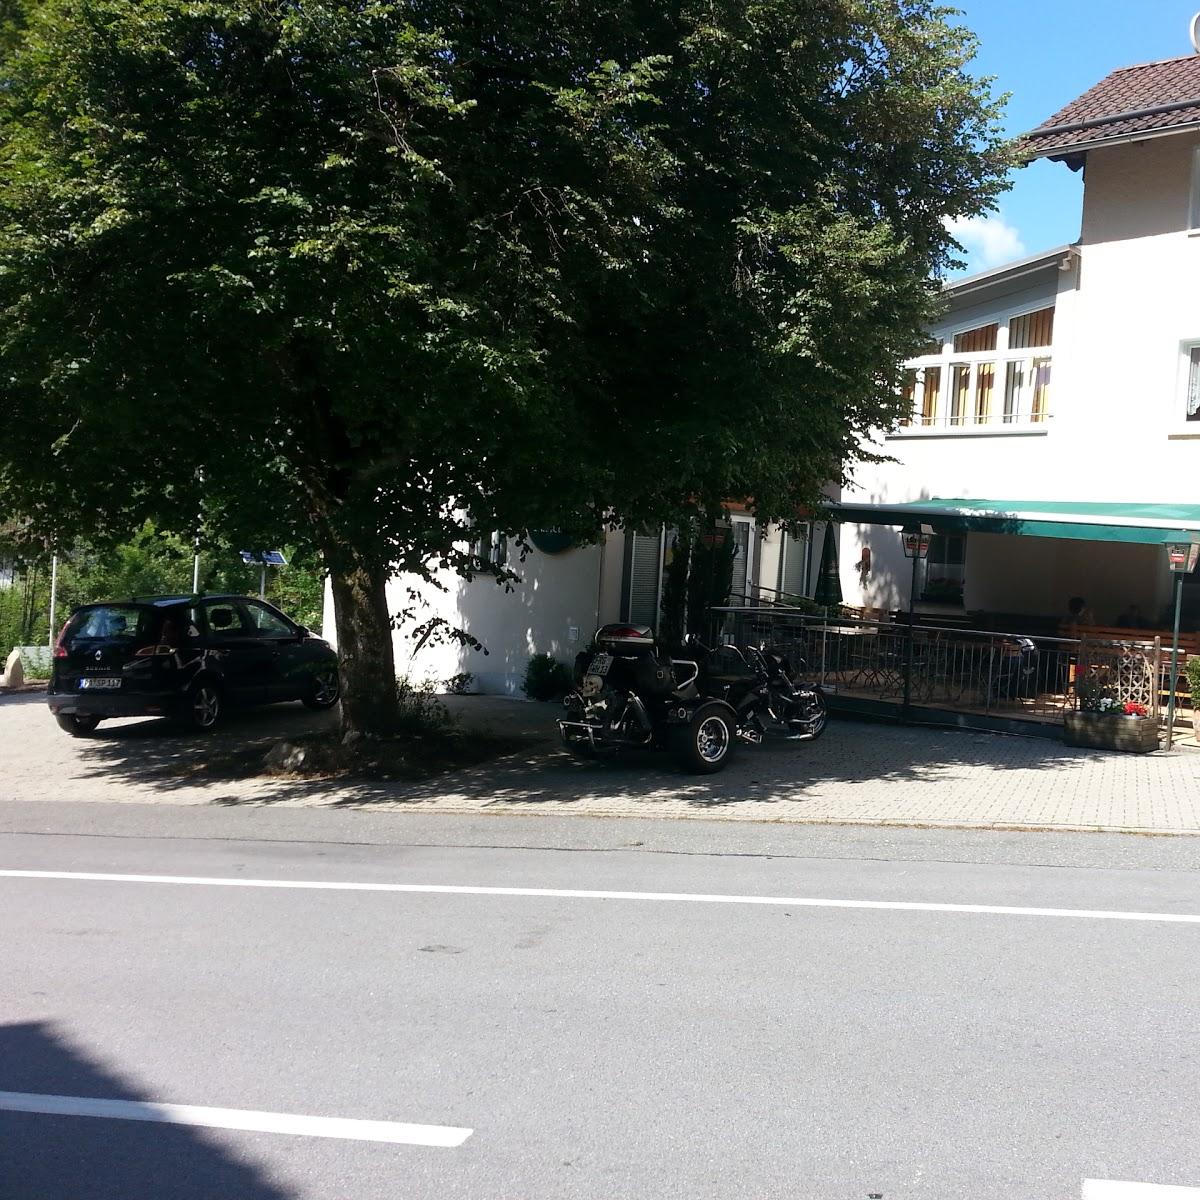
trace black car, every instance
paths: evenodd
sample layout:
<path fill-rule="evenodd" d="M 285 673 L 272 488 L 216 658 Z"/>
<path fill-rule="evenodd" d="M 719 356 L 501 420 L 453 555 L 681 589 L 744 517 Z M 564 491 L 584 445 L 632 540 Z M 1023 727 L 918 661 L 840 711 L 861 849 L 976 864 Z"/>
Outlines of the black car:
<path fill-rule="evenodd" d="M 336 653 L 329 644 L 263 601 L 232 595 L 152 597 L 86 605 L 74 612 L 56 643 L 47 703 L 61 728 L 75 736 L 89 736 L 103 718 L 148 715 L 166 715 L 188 729 L 209 730 L 216 724 L 226 705 L 257 704 L 299 700 L 314 710 L 328 709 L 338 702 L 340 692 Z"/>

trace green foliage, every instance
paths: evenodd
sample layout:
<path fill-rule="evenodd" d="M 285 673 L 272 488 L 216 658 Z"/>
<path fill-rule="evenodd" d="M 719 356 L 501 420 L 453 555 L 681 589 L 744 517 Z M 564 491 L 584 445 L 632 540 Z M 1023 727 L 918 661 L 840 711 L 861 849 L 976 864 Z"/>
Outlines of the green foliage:
<path fill-rule="evenodd" d="M 1184 665 L 1184 672 L 1188 681 L 1189 691 L 1193 701 L 1193 709 L 1200 709 L 1200 656 L 1192 655 L 1186 661 Z"/>
<path fill-rule="evenodd" d="M 445 690 L 449 693 L 455 695 L 465 695 L 470 693 L 474 683 L 474 675 L 470 672 L 461 672 L 450 677 L 444 681 Z"/>
<path fill-rule="evenodd" d="M 102 548 L 86 544 L 60 556 L 57 595 L 60 623 L 78 605 L 97 601 L 151 595 L 191 593 L 194 553 L 190 542 L 159 531 L 148 521 L 126 542 Z M 46 644 L 49 636 L 50 569 L 44 556 L 26 562 L 11 587 L 0 589 L 0 647 Z M 267 570 L 266 599 L 298 622 L 317 630 L 321 628 L 324 574 L 311 555 L 306 559 L 289 559 L 289 566 Z M 201 554 L 200 591 L 258 595 L 259 568 L 243 565 L 232 546 L 206 543 Z"/>
<path fill-rule="evenodd" d="M 664 644 L 672 648 L 681 646 L 684 642 L 688 627 L 688 582 L 691 558 L 691 539 L 688 529 L 676 529 L 671 535 L 663 571 L 660 631 Z"/>
<path fill-rule="evenodd" d="M 343 711 L 357 720 L 367 672 L 378 704 L 391 703 L 391 658 L 362 648 L 389 640 L 382 582 L 390 570 L 478 572 L 468 531 L 554 528 L 584 538 L 610 522 L 647 526 L 715 512 L 727 498 L 752 497 L 762 518 L 792 517 L 863 457 L 862 435 L 899 417 L 898 362 L 917 349 L 956 249 L 943 220 L 988 208 L 1007 162 L 988 85 L 967 73 L 974 42 L 934 0 L 676 0 L 655 6 L 616 0 L 427 1 L 43 0 L 13 37 L 0 96 L 0 362 L 6 385 L 0 424 L 0 510 L 23 515 L 22 536 L 102 546 L 126 540 L 147 521 L 186 537 L 202 507 L 206 528 L 229 544 L 315 546 L 332 573 L 348 683 Z"/>
<path fill-rule="evenodd" d="M 736 545 L 726 524 L 711 520 L 690 519 L 681 523 L 672 535 L 671 553 L 665 568 L 661 606 L 663 640 L 669 647 L 680 646 L 688 635 L 703 637 L 709 636 L 709 612 L 712 607 L 741 601 L 731 596 Z"/>
<path fill-rule="evenodd" d="M 22 649 L 21 659 L 24 677 L 27 681 L 41 681 L 50 679 L 52 661 L 49 646 L 38 644 L 35 649 Z"/>
<path fill-rule="evenodd" d="M 709 619 L 709 609 L 730 603 L 736 545 L 729 529 L 710 523 L 707 528 L 698 529 L 693 548 L 691 570 L 688 582 L 688 630 L 690 634 L 703 635 Z M 733 599 L 734 603 L 742 603 L 741 597 Z"/>
<path fill-rule="evenodd" d="M 393 731 L 396 735 L 409 736 L 441 736 L 453 733 L 458 729 L 456 720 L 446 707 L 438 699 L 430 682 L 415 683 L 405 678 L 397 678 L 396 689 L 400 718 Z"/>
<path fill-rule="evenodd" d="M 571 687 L 572 679 L 570 669 L 563 663 L 550 654 L 542 653 L 534 655 L 530 658 L 522 685 L 522 690 L 529 699 L 537 701 L 549 701 L 561 699 Z"/>

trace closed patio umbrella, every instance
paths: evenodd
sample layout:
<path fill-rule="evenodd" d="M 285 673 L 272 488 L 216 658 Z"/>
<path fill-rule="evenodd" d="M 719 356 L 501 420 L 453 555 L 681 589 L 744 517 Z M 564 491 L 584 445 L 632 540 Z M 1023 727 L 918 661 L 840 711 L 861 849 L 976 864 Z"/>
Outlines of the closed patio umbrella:
<path fill-rule="evenodd" d="M 813 596 L 816 603 L 825 607 L 833 607 L 842 603 L 843 597 L 840 581 L 838 558 L 837 535 L 832 521 L 827 521 L 818 575 Z"/>

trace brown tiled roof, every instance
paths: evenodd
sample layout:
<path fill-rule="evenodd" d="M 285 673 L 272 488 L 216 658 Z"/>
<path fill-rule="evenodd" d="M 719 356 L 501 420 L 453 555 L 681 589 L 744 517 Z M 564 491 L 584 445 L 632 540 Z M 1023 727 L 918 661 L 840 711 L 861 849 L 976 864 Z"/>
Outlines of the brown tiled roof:
<path fill-rule="evenodd" d="M 1170 130 L 1200 127 L 1200 55 L 1192 55 L 1118 69 L 1019 140 L 1022 156 L 1028 159 L 1041 157 L 1072 158 L 1097 143 L 1138 133 L 1154 134 Z"/>

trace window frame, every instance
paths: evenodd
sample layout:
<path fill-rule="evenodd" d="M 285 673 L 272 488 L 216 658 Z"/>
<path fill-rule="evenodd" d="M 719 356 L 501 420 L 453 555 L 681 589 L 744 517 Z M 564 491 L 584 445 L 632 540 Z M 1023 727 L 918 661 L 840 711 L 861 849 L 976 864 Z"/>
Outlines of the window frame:
<path fill-rule="evenodd" d="M 197 605 L 201 621 L 201 631 L 205 641 L 228 638 L 250 640 L 256 632 L 250 627 L 249 618 L 242 604 L 237 600 L 213 598 L 209 600 L 203 600 Z M 235 631 L 227 629 L 218 630 L 213 627 L 209 617 L 210 611 L 219 607 L 227 607 L 233 610 L 237 615 L 241 627 Z"/>
<path fill-rule="evenodd" d="M 1189 339 L 1183 339 L 1179 345 L 1179 375 L 1175 398 L 1175 408 L 1172 424 L 1185 432 L 1200 435 L 1200 405 L 1193 416 L 1188 415 L 1188 395 L 1191 387 L 1193 366 L 1193 356 L 1200 352 L 1200 336 Z M 1200 393 L 1200 356 L 1194 364 L 1197 375 L 1197 389 Z"/>
<path fill-rule="evenodd" d="M 290 640 L 298 637 L 298 629 L 290 620 L 263 601 L 247 597 L 241 605 L 244 611 L 244 616 L 250 623 L 250 636 L 263 640 Z M 278 633 L 266 631 L 257 626 L 254 615 L 256 609 L 265 613 L 271 618 L 280 622 L 284 627 L 284 632 Z"/>

